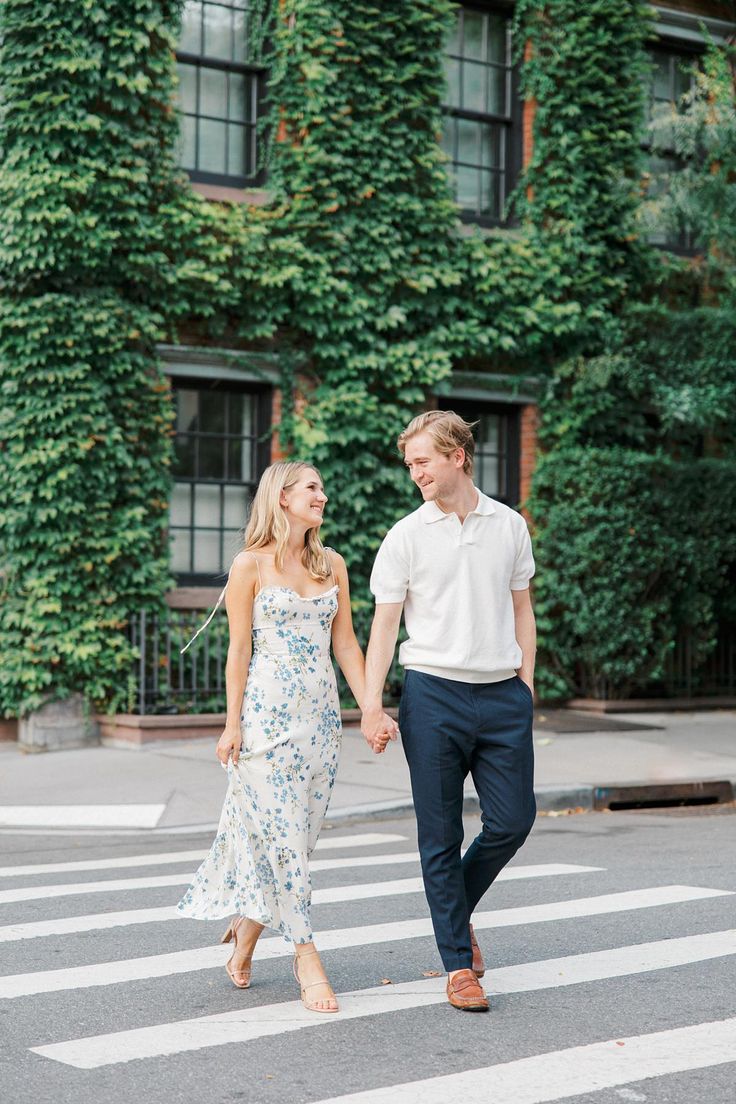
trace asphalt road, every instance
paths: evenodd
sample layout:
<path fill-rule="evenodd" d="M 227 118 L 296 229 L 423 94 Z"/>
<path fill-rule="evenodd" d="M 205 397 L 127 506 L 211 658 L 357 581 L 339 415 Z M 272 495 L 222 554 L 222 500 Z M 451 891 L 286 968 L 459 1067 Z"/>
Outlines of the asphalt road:
<path fill-rule="evenodd" d="M 590 814 L 539 818 L 531 838 L 479 907 L 476 926 L 489 969 L 484 980 L 493 1003 L 490 1015 L 461 1014 L 448 1006 L 419 876 L 412 819 L 344 824 L 324 832 L 315 860 L 313 916 L 326 965 L 345 1010 L 338 1016 L 308 1014 L 300 1006 L 285 943 L 264 937 L 251 990 L 235 991 L 222 968 L 229 950 L 217 944 L 224 925 L 185 921 L 170 913 L 210 839 L 197 835 L 0 834 L 0 1096 L 5 1104 L 88 1102 L 112 1104 L 302 1104 L 347 1099 L 353 1104 L 525 1104 L 568 1099 L 595 1104 L 646 1101 L 650 1104 L 734 1104 L 736 1097 L 736 814 Z M 477 823 L 467 818 L 468 843 Z"/>

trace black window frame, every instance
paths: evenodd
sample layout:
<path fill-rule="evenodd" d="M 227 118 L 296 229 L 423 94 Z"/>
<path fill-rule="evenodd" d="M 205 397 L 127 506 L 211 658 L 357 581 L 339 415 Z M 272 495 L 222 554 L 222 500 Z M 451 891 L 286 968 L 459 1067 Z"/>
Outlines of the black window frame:
<path fill-rule="evenodd" d="M 478 476 L 478 464 L 474 465 L 474 482 L 484 494 L 513 508 L 519 509 L 521 491 L 520 486 L 521 404 L 509 403 L 483 399 L 461 398 L 456 399 L 451 396 L 443 396 L 439 399 L 442 408 L 453 410 L 467 421 L 473 423 L 488 415 L 501 416 L 499 456 L 504 458 L 502 492 L 491 494 L 481 486 Z M 479 454 L 477 436 L 474 430 L 476 441 L 476 461 Z"/>
<path fill-rule="evenodd" d="M 520 92 L 521 74 L 519 64 L 513 61 L 513 47 L 510 62 L 509 114 L 505 115 L 489 114 L 451 106 L 445 100 L 447 89 L 445 85 L 442 107 L 443 118 L 456 118 L 503 127 L 506 135 L 504 168 L 500 176 L 503 192 L 499 215 L 485 215 L 458 205 L 458 213 L 462 222 L 489 228 L 514 226 L 518 221 L 508 207 L 508 202 L 520 179 L 523 160 L 523 103 Z M 498 15 L 504 17 L 511 25 L 513 17 L 513 4 L 501 2 L 486 2 L 482 0 L 472 0 L 458 5 L 457 18 L 466 11 L 487 15 Z M 452 175 L 456 161 L 452 157 L 448 162 L 448 173 Z M 445 57 L 460 57 L 445 52 Z"/>
<path fill-rule="evenodd" d="M 703 56 L 704 48 L 701 44 L 659 36 L 656 40 L 647 44 L 647 52 L 652 60 L 656 54 L 665 55 L 669 58 L 678 58 L 680 64 L 695 63 Z M 677 156 L 674 149 L 655 152 L 653 148 L 653 138 L 648 124 L 653 120 L 652 105 L 648 100 L 646 107 L 646 116 L 645 125 L 639 147 L 647 157 L 657 156 L 670 161 L 673 166 L 673 171 L 683 167 L 683 163 Z M 682 256 L 694 256 L 698 251 L 697 246 L 688 231 L 682 230 L 676 240 L 650 242 L 654 247 L 663 251 Z M 648 84 L 645 92 L 651 92 Z"/>
<path fill-rule="evenodd" d="M 247 394 L 255 399 L 255 424 L 252 436 L 252 446 L 253 478 L 248 481 L 202 476 L 197 472 L 192 476 L 184 476 L 172 471 L 172 493 L 174 484 L 212 484 L 221 488 L 237 486 L 247 488 L 253 493 L 264 470 L 271 463 L 271 441 L 273 388 L 267 385 L 184 375 L 172 374 L 170 378 L 175 401 L 176 390 L 194 390 L 198 392 L 217 392 L 231 394 Z M 222 572 L 199 572 L 192 569 L 186 571 L 174 571 L 178 586 L 216 586 L 222 577 Z M 171 524 L 170 517 L 168 531 L 185 530 L 192 534 L 199 529 L 211 530 L 212 526 L 198 526 L 194 524 L 193 509 L 190 505 L 190 522 L 188 526 Z M 220 558 L 224 565 L 224 544 L 226 529 L 220 525 Z M 209 438 L 216 436 L 206 431 L 195 431 L 192 436 Z M 190 539 L 190 569 L 194 548 L 194 541 Z M 223 433 L 223 440 L 235 435 Z"/>
<path fill-rule="evenodd" d="M 247 136 L 253 128 L 254 154 L 253 173 L 238 174 L 210 172 L 197 168 L 182 167 L 192 182 L 242 188 L 263 186 L 267 177 L 262 155 L 262 122 L 267 110 L 266 99 L 268 71 L 264 65 L 253 61 L 235 61 L 177 49 L 175 54 L 177 65 L 189 65 L 197 70 L 197 112 L 185 112 L 180 101 L 177 106 L 182 120 L 187 117 L 197 119 L 195 151 L 195 161 L 199 161 L 199 120 L 207 119 L 228 124 L 229 121 L 200 113 L 200 72 L 204 69 L 236 74 L 252 80 L 252 87 L 256 105 L 255 122 L 243 121 Z M 204 6 L 208 3 L 215 6 L 232 7 L 231 0 L 198 0 L 202 5 L 202 16 L 204 20 Z M 253 11 L 248 0 L 249 8 L 240 10 Z"/>

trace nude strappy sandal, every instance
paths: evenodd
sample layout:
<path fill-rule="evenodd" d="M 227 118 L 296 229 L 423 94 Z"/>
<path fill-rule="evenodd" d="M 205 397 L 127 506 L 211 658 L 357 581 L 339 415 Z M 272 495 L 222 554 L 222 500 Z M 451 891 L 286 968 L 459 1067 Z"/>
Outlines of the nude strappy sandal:
<path fill-rule="evenodd" d="M 318 954 L 317 950 L 313 950 L 299 955 L 295 955 L 293 963 L 293 971 L 295 979 L 299 985 L 302 1003 L 307 1010 L 320 1013 L 335 1013 L 339 1011 L 339 1005 L 333 1008 L 327 1007 L 318 1007 L 316 1003 L 308 1000 L 306 996 L 307 989 L 315 987 L 319 985 L 330 984 L 326 980 L 303 985 L 299 976 L 297 963 L 300 957 L 306 957 L 313 954 Z M 327 1000 L 336 999 L 334 992 L 332 997 L 321 998 L 322 1001 Z"/>
<path fill-rule="evenodd" d="M 251 968 L 250 964 L 246 967 L 237 971 L 231 969 L 231 963 L 235 954 L 235 950 L 232 956 L 227 962 L 225 967 L 228 975 L 233 984 L 240 989 L 247 989 L 251 983 Z M 223 944 L 234 941 L 236 951 L 237 949 L 237 931 L 245 917 L 239 916 L 233 918 L 223 936 L 221 940 Z M 242 977 L 242 981 L 237 979 Z"/>

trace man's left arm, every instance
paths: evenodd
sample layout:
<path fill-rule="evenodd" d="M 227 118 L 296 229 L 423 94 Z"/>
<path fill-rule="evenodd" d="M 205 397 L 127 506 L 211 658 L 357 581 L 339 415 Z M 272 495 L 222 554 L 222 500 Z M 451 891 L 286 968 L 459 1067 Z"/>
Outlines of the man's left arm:
<path fill-rule="evenodd" d="M 536 649 L 536 624 L 531 602 L 530 590 L 528 588 L 521 590 L 511 590 L 513 603 L 516 639 L 522 651 L 522 663 L 518 670 L 518 675 L 528 686 L 530 690 L 534 693 L 534 676 Z"/>

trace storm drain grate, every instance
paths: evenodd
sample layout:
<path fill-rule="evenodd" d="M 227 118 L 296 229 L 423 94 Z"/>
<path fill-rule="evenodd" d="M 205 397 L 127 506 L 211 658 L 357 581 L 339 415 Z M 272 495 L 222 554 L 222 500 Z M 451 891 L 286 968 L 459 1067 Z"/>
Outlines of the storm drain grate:
<path fill-rule="evenodd" d="M 595 787 L 593 799 L 593 808 L 598 811 L 605 810 L 616 811 L 637 810 L 672 809 L 728 804 L 734 801 L 733 785 L 728 781 L 710 782 L 674 783 L 659 785 L 605 787 Z"/>

